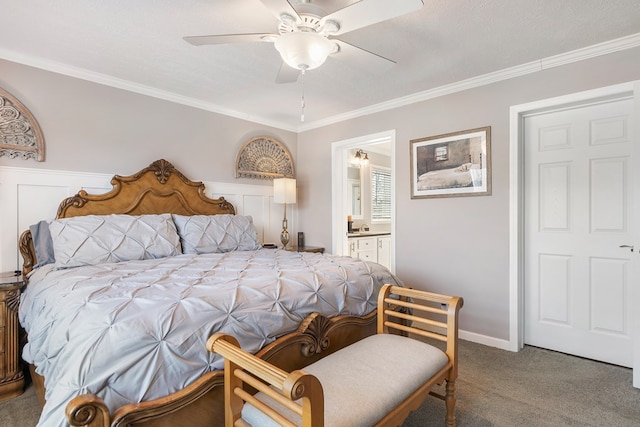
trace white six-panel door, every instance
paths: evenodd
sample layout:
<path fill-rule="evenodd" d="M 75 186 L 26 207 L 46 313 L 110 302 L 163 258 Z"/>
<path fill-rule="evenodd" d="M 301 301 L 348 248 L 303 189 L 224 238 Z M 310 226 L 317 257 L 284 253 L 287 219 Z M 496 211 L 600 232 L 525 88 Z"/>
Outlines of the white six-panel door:
<path fill-rule="evenodd" d="M 524 119 L 524 310 L 524 343 L 630 367 L 633 363 L 630 295 L 633 282 L 631 263 L 634 253 L 624 246 L 633 242 L 632 229 L 634 221 L 632 194 L 632 125 L 633 100 L 627 99 L 600 103 L 529 116 Z"/>

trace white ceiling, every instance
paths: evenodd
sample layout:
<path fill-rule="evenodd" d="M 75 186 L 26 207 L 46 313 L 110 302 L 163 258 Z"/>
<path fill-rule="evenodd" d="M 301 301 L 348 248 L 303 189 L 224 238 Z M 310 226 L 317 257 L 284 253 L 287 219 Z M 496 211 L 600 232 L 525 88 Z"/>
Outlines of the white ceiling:
<path fill-rule="evenodd" d="M 300 130 L 386 105 L 452 84 L 525 64 L 520 70 L 528 72 L 540 66 L 543 59 L 613 41 L 598 51 L 640 46 L 640 0 L 424 0 L 425 6 L 419 11 L 344 34 L 340 39 L 398 62 L 392 69 L 380 76 L 357 69 L 348 62 L 332 56 L 319 68 L 305 75 L 306 122 L 300 124 L 301 83 L 275 84 L 281 61 L 272 43 L 194 46 L 184 41 L 183 36 L 254 32 L 276 32 L 277 21 L 260 0 L 0 0 L 0 58 L 38 67 L 290 130 Z M 330 13 L 356 1 L 352 0 L 310 0 Z"/>

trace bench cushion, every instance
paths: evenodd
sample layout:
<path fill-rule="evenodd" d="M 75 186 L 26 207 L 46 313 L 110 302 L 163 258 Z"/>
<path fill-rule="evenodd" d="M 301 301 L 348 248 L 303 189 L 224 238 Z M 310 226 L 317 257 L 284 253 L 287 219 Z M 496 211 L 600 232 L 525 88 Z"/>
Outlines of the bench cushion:
<path fill-rule="evenodd" d="M 363 339 L 304 368 L 304 371 L 317 377 L 323 386 L 325 410 L 325 427 L 354 427 L 358 426 L 369 427 L 376 423 L 440 370 L 448 364 L 448 358 L 444 352 L 433 346 L 414 339 L 388 334 L 378 334 Z M 254 427 L 277 426 L 272 420 L 249 404 L 245 404 L 242 413 L 242 418 Z M 285 409 L 259 392 L 256 397 L 274 407 L 290 419 L 300 425 L 300 417 Z"/>

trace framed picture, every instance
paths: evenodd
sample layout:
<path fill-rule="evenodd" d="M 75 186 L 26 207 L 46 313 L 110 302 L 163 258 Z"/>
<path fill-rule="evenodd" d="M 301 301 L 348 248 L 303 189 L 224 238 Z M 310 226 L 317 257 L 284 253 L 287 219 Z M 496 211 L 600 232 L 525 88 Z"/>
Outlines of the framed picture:
<path fill-rule="evenodd" d="M 491 195 L 491 171 L 490 126 L 469 130 L 411 140 L 411 199 L 424 198 L 471 196 Z"/>

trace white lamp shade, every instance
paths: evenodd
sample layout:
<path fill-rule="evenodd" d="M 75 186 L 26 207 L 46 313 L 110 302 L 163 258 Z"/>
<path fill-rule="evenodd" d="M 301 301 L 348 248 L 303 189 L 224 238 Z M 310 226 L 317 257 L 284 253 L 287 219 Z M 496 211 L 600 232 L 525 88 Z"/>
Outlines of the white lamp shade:
<path fill-rule="evenodd" d="M 274 186 L 274 195 L 273 199 L 274 203 L 283 203 L 292 204 L 296 203 L 296 180 L 291 178 L 279 178 L 273 180 Z"/>
<path fill-rule="evenodd" d="M 284 62 L 294 69 L 301 69 L 310 70 L 318 67 L 323 64 L 333 48 L 332 43 L 325 37 L 319 34 L 312 32 L 291 32 L 280 35 L 275 42 L 275 46 L 282 58 Z"/>

